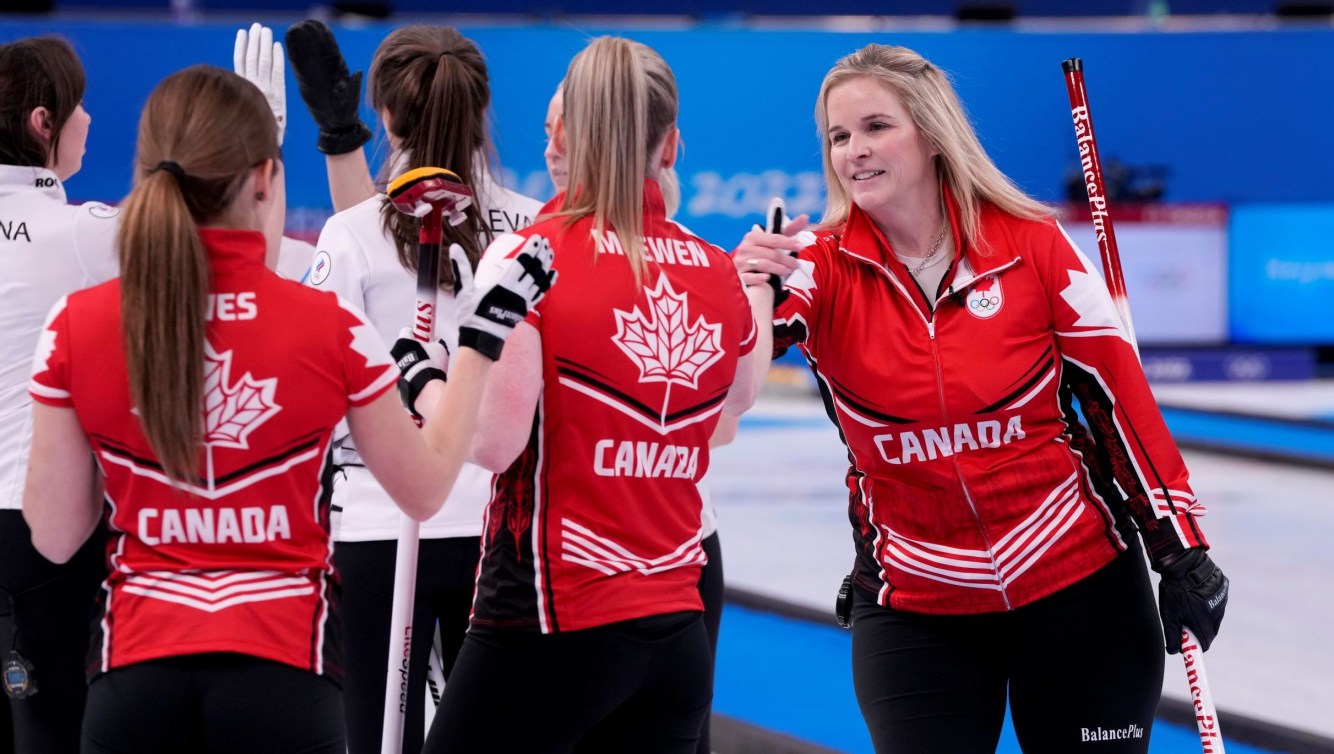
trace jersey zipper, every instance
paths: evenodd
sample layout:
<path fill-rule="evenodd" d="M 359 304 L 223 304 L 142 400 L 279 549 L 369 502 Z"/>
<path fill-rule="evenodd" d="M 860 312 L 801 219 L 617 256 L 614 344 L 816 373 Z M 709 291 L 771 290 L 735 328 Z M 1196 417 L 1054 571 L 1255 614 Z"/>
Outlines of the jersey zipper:
<path fill-rule="evenodd" d="M 1007 594 L 996 558 L 992 541 L 970 490 L 957 454 L 951 454 L 951 460 L 962 493 L 973 516 L 986 548 L 996 580 L 997 586 L 1007 612 L 1013 609 Z M 935 311 L 928 321 L 928 331 L 936 371 L 938 394 L 940 402 L 943 420 L 948 426 L 949 422 L 940 352 L 935 330 Z"/>
<path fill-rule="evenodd" d="M 943 420 L 948 424 L 947 403 L 944 390 L 944 380 L 939 347 L 935 331 L 935 320 L 939 305 L 952 295 L 956 289 L 952 283 L 946 296 L 938 296 L 936 307 L 927 306 L 928 311 L 924 313 L 921 307 L 917 305 L 908 289 L 883 265 L 840 246 L 840 251 L 864 262 L 881 272 L 898 291 L 907 298 L 926 326 L 931 345 Z M 956 456 L 950 456 L 962 492 L 985 545 L 1006 612 L 1013 609 L 1003 583 L 992 542 L 967 483 L 965 476 Z M 962 291 L 980 276 L 975 274 L 962 283 L 957 290 Z M 1017 259 L 986 273 L 993 274 L 1017 264 Z M 882 554 L 877 551 L 877 558 Z"/>

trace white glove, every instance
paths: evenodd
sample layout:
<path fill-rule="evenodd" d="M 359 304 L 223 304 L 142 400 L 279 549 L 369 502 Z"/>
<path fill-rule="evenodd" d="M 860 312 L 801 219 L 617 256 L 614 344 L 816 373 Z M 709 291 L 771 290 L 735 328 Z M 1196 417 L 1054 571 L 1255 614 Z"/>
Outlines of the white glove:
<path fill-rule="evenodd" d="M 451 246 L 450 255 L 457 281 L 456 308 L 459 325 L 459 346 L 472 348 L 493 360 L 498 360 L 505 340 L 530 309 L 539 302 L 557 279 L 557 272 L 552 269 L 553 253 L 547 238 L 536 235 L 529 237 L 515 258 L 506 261 L 494 285 L 484 290 L 475 286 L 470 265 L 460 246 Z"/>
<path fill-rule="evenodd" d="M 285 58 L 281 43 L 274 42 L 272 30 L 255 22 L 248 31 L 244 29 L 238 30 L 234 50 L 234 72 L 259 87 L 271 109 L 277 122 L 279 147 L 283 143 L 287 119 L 285 81 Z"/>
<path fill-rule="evenodd" d="M 399 337 L 391 349 L 391 353 L 400 372 L 398 387 L 401 400 L 414 417 L 421 418 L 416 406 L 417 398 L 426 385 L 435 380 L 446 381 L 449 361 L 449 350 L 442 339 L 423 343 L 415 338 L 411 328 L 402 328 Z"/>

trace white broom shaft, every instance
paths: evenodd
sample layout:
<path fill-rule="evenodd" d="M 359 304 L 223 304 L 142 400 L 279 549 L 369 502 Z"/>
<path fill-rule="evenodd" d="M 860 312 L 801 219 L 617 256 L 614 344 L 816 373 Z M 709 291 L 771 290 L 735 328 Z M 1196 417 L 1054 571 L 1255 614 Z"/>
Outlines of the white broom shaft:
<path fill-rule="evenodd" d="M 422 704 L 422 699 L 409 699 L 408 689 L 415 597 L 415 587 L 420 531 L 420 524 L 400 511 L 396 556 L 388 667 L 386 682 L 381 754 L 401 754 L 404 724 L 408 704 Z M 439 281 L 441 209 L 437 208 L 422 220 L 422 232 L 419 240 L 416 297 L 412 318 L 413 337 L 423 342 L 429 342 L 434 336 L 435 315 Z"/>

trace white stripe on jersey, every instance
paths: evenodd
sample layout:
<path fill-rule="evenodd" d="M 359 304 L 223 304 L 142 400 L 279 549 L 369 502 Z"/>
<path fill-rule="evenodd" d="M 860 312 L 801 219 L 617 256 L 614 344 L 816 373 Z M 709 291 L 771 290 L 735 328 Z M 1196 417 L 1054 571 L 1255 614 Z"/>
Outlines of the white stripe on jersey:
<path fill-rule="evenodd" d="M 124 582 L 123 590 L 128 593 L 177 604 L 212 613 L 240 604 L 275 600 L 289 597 L 309 595 L 315 593 L 315 585 L 308 577 L 273 571 L 246 571 L 225 570 L 179 573 L 164 571 L 149 571 L 131 574 Z"/>
<path fill-rule="evenodd" d="M 667 554 L 654 558 L 637 555 L 613 540 L 599 535 L 588 528 L 567 517 L 563 517 L 561 534 L 563 554 L 561 559 L 599 570 L 608 575 L 614 575 L 618 572 L 637 571 L 645 576 L 705 562 L 705 558 L 701 544 L 701 536 L 699 532 Z"/>
<path fill-rule="evenodd" d="M 880 527 L 888 538 L 884 551 L 886 564 L 903 571 L 948 584 L 996 591 L 1007 587 L 1037 562 L 1045 552 L 1073 526 L 1083 508 L 1079 495 L 1078 474 L 1072 474 L 1052 491 L 1040 506 L 995 543 L 989 551 L 985 549 L 974 550 L 952 547 L 909 538 L 886 527 Z"/>

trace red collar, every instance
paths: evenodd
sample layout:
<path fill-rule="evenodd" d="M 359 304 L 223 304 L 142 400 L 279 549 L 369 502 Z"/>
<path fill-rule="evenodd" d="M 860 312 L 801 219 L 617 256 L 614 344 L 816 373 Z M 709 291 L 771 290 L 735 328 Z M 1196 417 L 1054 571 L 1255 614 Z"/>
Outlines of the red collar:
<path fill-rule="evenodd" d="M 652 179 L 645 179 L 643 190 L 643 208 L 645 217 L 662 216 L 666 215 L 665 203 L 659 183 Z M 544 205 L 539 212 L 539 216 L 560 211 L 564 202 L 567 191 L 561 191 Z"/>
<path fill-rule="evenodd" d="M 208 252 L 213 266 L 218 267 L 236 268 L 254 265 L 265 266 L 267 242 L 264 235 L 258 231 L 207 227 L 200 229 L 200 236 Z"/>
<path fill-rule="evenodd" d="M 868 261 L 874 261 L 889 271 L 896 267 L 889 262 L 895 259 L 892 247 L 877 224 L 859 207 L 854 203 L 850 205 L 848 219 L 841 233 L 840 245 L 841 250 Z M 1008 247 L 998 248 L 993 243 L 991 253 L 984 255 L 978 252 L 975 244 L 965 243 L 959 255 L 978 276 L 1009 263 L 1015 257 L 1014 250 Z M 953 238 L 960 239 L 962 235 L 958 207 L 948 185 L 942 182 L 942 188 L 946 213 Z M 999 211 L 985 203 L 979 209 L 981 214 L 980 231 L 986 233 L 988 225 L 988 217 Z M 957 258 L 953 265 L 958 266 Z"/>

